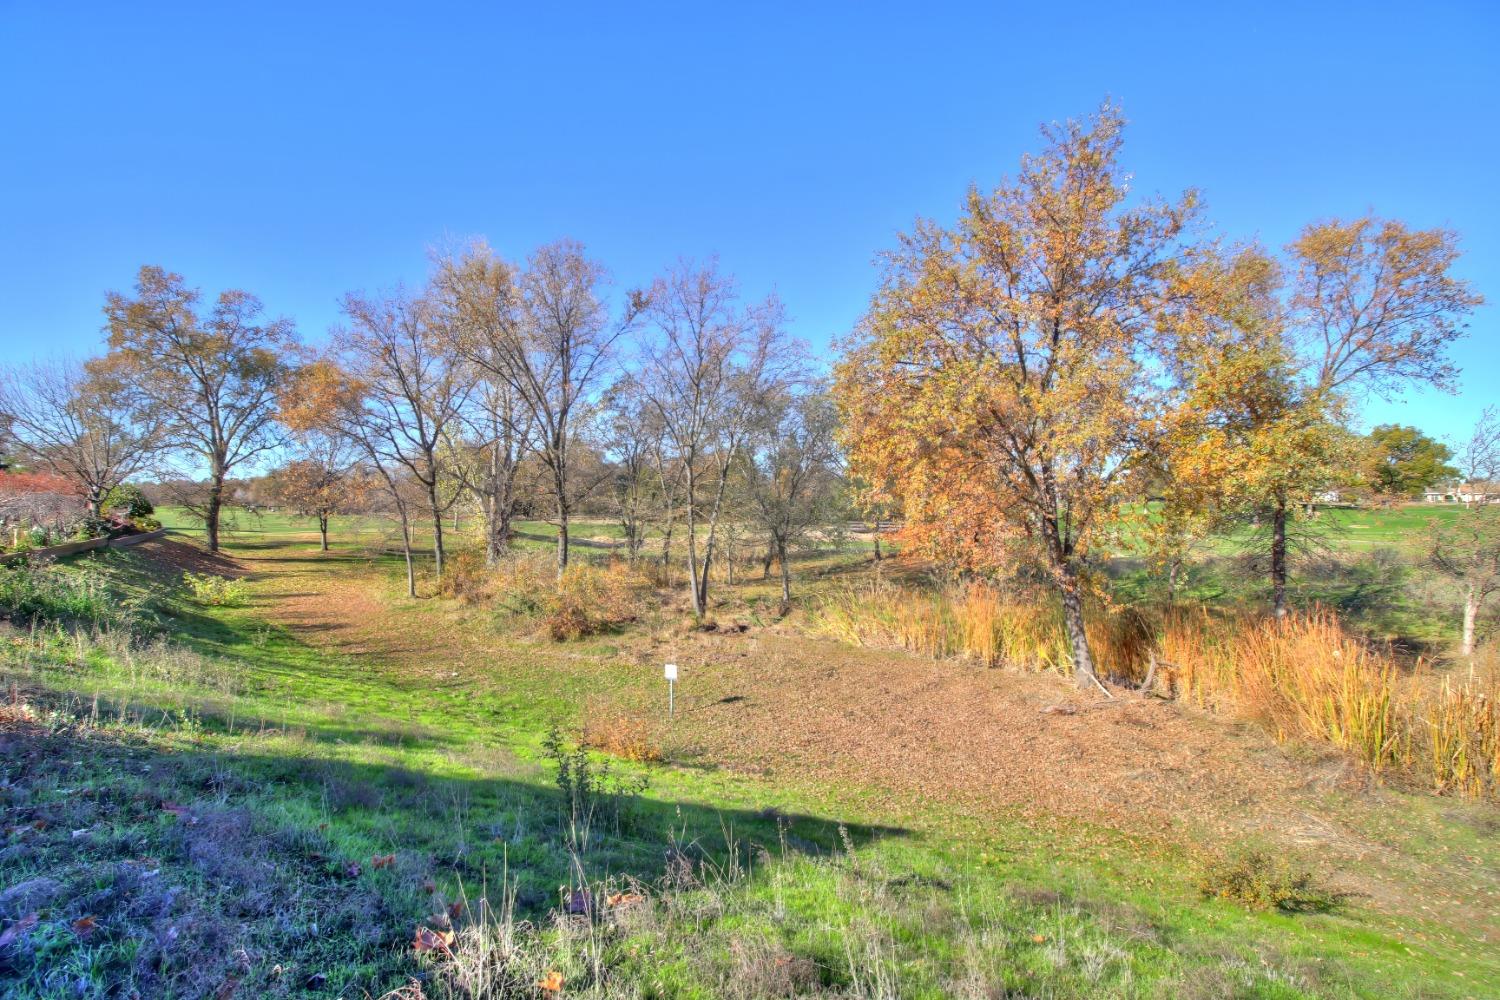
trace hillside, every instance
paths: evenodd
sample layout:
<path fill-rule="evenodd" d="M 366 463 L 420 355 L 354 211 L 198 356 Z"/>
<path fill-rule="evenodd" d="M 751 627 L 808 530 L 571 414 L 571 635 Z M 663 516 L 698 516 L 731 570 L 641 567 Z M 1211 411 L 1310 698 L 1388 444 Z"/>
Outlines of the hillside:
<path fill-rule="evenodd" d="M 805 636 L 792 624 L 688 632 L 665 615 L 611 635 L 563 644 L 517 630 L 490 610 L 445 599 L 404 599 L 391 564 L 364 543 L 318 554 L 305 535 L 276 530 L 242 535 L 218 558 L 179 537 L 63 568 L 158 617 L 166 630 L 156 642 L 127 644 L 117 630 L 82 640 L 42 627 L 12 632 L 5 651 L 3 915 L 8 922 L 0 969 L 15 996 L 174 996 L 549 995 L 554 971 L 576 996 L 1486 996 L 1500 975 L 1493 956 L 1500 829 L 1491 807 L 1384 787 L 1349 760 L 1153 699 L 1085 697 L 1059 678 L 840 646 Z M 1198 882 L 1256 847 L 1311 873 L 1315 886 L 1290 908 L 1259 911 L 1203 896 Z M 178 583 L 183 569 L 240 579 L 243 596 L 219 607 L 191 599 Z M 666 722 L 660 662 L 679 662 L 678 716 Z M 579 758 L 568 748 L 582 731 L 617 754 Z"/>

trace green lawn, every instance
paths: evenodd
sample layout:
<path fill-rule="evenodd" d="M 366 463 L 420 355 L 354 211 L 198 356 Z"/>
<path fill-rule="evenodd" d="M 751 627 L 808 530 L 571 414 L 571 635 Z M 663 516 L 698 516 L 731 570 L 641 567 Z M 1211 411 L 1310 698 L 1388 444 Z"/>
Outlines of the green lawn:
<path fill-rule="evenodd" d="M 441 670 L 308 644 L 276 620 L 277 600 L 327 573 L 368 581 L 392 630 L 416 640 L 451 620 L 443 602 L 403 600 L 384 524 L 335 525 L 333 558 L 310 552 L 308 524 L 270 515 L 238 524 L 227 547 L 256 561 L 242 607 L 201 607 L 138 553 L 113 549 L 60 568 L 109 590 L 107 604 L 158 625 L 158 641 L 127 643 L 106 614 L 94 637 L 49 627 L 11 632 L 0 677 L 30 720 L 9 729 L 0 796 L 6 812 L 0 888 L 40 878 L 56 880 L 22 951 L 0 954 L 0 984 L 6 997 L 150 996 L 363 996 L 421 977 L 429 996 L 443 995 L 444 970 L 478 962 L 482 896 L 528 920 L 504 964 L 491 953 L 492 996 L 539 996 L 533 983 L 551 969 L 565 974 L 568 995 L 688 997 L 755 996 L 1488 996 L 1500 979 L 1500 962 L 1465 928 L 1382 915 L 1353 899 L 1327 913 L 1254 912 L 1201 897 L 1194 884 L 1203 859 L 1166 844 L 1067 821 L 975 820 L 941 808 L 898 816 L 867 790 L 808 779 L 785 787 L 705 763 L 640 765 L 590 757 L 591 792 L 560 785 L 548 733 L 574 733 L 587 699 L 624 682 L 607 640 L 560 647 L 493 634 L 493 660 Z M 1416 795 L 1391 838 L 1423 836 L 1429 849 L 1497 859 L 1493 828 L 1442 819 L 1457 806 Z M 625 888 L 640 880 L 648 901 L 598 918 L 552 916 L 578 888 Z M 417 924 L 458 899 L 459 962 L 415 954 L 409 944 Z M 187 535 L 193 529 L 167 512 L 167 526 Z"/>

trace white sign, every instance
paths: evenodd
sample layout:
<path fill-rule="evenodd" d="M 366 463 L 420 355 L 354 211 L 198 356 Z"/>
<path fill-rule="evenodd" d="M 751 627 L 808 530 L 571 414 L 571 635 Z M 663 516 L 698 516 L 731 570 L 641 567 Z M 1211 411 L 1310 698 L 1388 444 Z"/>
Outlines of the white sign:
<path fill-rule="evenodd" d="M 666 680 L 675 681 L 678 676 L 677 665 L 673 663 L 665 663 L 664 674 Z"/>

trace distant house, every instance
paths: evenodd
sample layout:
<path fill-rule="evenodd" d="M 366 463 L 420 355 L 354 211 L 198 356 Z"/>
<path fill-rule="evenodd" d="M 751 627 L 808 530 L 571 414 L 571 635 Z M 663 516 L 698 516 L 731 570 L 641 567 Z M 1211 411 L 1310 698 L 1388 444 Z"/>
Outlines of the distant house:
<path fill-rule="evenodd" d="M 1460 503 L 1467 506 L 1477 503 L 1500 502 L 1500 484 L 1475 482 L 1439 484 L 1428 488 L 1423 493 L 1424 501 L 1430 503 Z"/>

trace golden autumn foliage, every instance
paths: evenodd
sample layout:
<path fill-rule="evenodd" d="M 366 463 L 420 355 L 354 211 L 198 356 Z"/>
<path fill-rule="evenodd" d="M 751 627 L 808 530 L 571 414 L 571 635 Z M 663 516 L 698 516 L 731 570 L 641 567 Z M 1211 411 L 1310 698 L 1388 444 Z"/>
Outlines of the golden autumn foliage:
<path fill-rule="evenodd" d="M 1130 197 L 1118 163 L 1124 119 L 1107 105 L 1092 120 L 1044 129 L 1047 146 L 990 195 L 972 189 L 958 223 L 950 229 L 922 220 L 887 259 L 886 278 L 836 374 L 852 473 L 871 484 L 871 499 L 898 502 L 905 516 L 907 549 L 939 554 L 964 568 L 996 572 L 1029 558 L 1046 568 L 1061 597 L 1073 665 L 1081 681 L 1094 675 L 1083 619 L 1084 565 L 1090 548 L 1132 492 L 1131 468 L 1155 435 L 1165 397 L 1152 362 L 1165 312 L 1186 306 L 1169 298 L 1174 276 L 1191 265 L 1199 253 L 1187 237 L 1197 209 L 1192 193 L 1174 204 Z"/>
<path fill-rule="evenodd" d="M 1367 392 L 1387 393 L 1413 381 L 1449 389 L 1456 374 L 1445 350 L 1463 331 L 1465 318 L 1483 299 L 1449 273 L 1458 256 L 1456 235 L 1447 229 L 1413 230 L 1398 221 L 1365 217 L 1350 221 L 1331 220 L 1308 225 L 1288 247 L 1285 269 L 1254 247 L 1228 257 L 1210 253 L 1178 277 L 1176 294 L 1190 298 L 1198 308 L 1170 315 L 1175 370 L 1183 393 L 1166 422 L 1159 464 L 1166 500 L 1164 515 L 1153 531 L 1158 553 L 1168 559 L 1189 538 L 1231 520 L 1262 519 L 1270 528 L 1270 570 L 1275 611 L 1285 615 L 1290 527 L 1300 506 L 1357 478 L 1361 451 L 1345 425 L 1354 397 Z"/>

